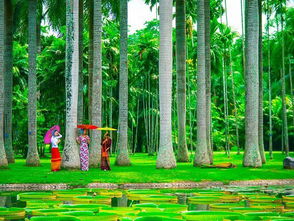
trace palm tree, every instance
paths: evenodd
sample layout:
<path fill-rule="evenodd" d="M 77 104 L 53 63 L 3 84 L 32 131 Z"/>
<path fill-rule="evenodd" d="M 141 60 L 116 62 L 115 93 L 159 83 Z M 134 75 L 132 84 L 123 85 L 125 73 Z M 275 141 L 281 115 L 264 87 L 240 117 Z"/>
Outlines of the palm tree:
<path fill-rule="evenodd" d="M 96 125 L 101 127 L 102 105 L 102 49 L 101 45 L 102 27 L 102 17 L 101 0 L 94 0 L 93 10 L 93 67 L 92 96 L 91 119 L 92 124 Z M 92 132 L 92 144 L 90 150 L 90 167 L 97 167 L 101 160 L 101 132 L 97 130 Z"/>
<path fill-rule="evenodd" d="M 206 108 L 206 84 L 205 77 L 206 79 L 205 72 L 205 36 L 205 0 L 198 0 L 197 11 L 197 70 L 197 127 L 197 145 L 196 149 L 194 162 L 194 166 L 199 166 L 205 164 L 209 164 L 210 162 L 208 151 L 207 140 L 207 130 L 206 115 L 207 117 Z"/>
<path fill-rule="evenodd" d="M 79 0 L 79 85 L 78 104 L 78 124 L 82 124 L 83 123 L 84 115 L 84 108 L 83 101 L 84 103 L 83 94 L 83 89 L 84 85 L 83 83 L 84 79 L 83 74 L 83 26 L 84 15 L 83 11 L 84 9 L 83 4 L 83 0 Z"/>
<path fill-rule="evenodd" d="M 5 25 L 4 18 L 4 0 L 0 0 L 0 116 L 3 116 L 4 112 L 4 41 L 5 43 L 4 34 L 4 29 Z M 6 156 L 4 145 L 4 142 L 3 133 L 1 129 L 0 136 L 0 168 L 8 166 L 8 162 Z M 0 128 L 3 128 L 3 117 L 0 117 Z"/>
<path fill-rule="evenodd" d="M 212 124 L 211 119 L 212 121 L 211 110 L 211 56 L 210 49 L 211 51 L 210 38 L 210 0 L 205 0 L 204 4 L 205 10 L 204 8 L 205 14 L 205 64 L 206 94 L 206 115 L 207 145 L 210 162 L 212 165 L 213 163 L 213 155 L 212 136 L 211 134 L 212 130 Z"/>
<path fill-rule="evenodd" d="M 171 113 L 172 83 L 172 10 L 173 6 L 172 4 L 172 0 L 160 0 L 160 38 L 159 61 L 159 89 L 160 111 L 160 139 L 159 150 L 156 165 L 157 168 L 163 168 L 168 169 L 176 167 L 176 161 L 173 150 L 172 143 Z"/>
<path fill-rule="evenodd" d="M 91 121 L 91 116 L 92 98 L 92 91 L 93 73 L 93 20 L 94 22 L 93 15 L 94 13 L 93 8 L 93 0 L 88 0 L 88 7 L 89 13 L 88 23 L 89 37 L 89 43 L 88 48 L 89 46 L 88 55 L 88 96 L 88 116 L 90 123 Z"/>
<path fill-rule="evenodd" d="M 119 125 L 118 154 L 116 160 L 116 164 L 122 166 L 126 166 L 130 165 L 130 161 L 128 153 L 128 58 L 127 54 L 128 28 L 128 0 L 121 0 L 120 3 L 120 65 L 119 88 Z"/>
<path fill-rule="evenodd" d="M 5 0 L 5 8 L 4 12 L 5 16 L 5 48 L 4 55 L 5 68 L 4 75 L 5 73 L 4 82 L 4 87 L 5 95 L 4 99 L 5 103 L 4 108 L 4 140 L 5 148 L 7 159 L 9 163 L 14 163 L 14 153 L 12 145 L 12 98 L 13 76 L 12 72 L 13 64 L 13 55 L 12 51 L 13 33 L 13 24 L 14 6 L 11 0 Z"/>
<path fill-rule="evenodd" d="M 63 153 L 62 162 L 62 167 L 69 169 L 76 169 L 80 168 L 79 152 L 77 145 L 75 141 L 76 136 L 77 116 L 78 93 L 79 67 L 79 27 L 79 19 L 78 14 L 79 4 L 79 0 L 66 0 L 66 29 L 67 33 L 66 38 L 66 69 L 65 73 L 66 77 L 66 130 L 65 145 Z"/>
<path fill-rule="evenodd" d="M 26 161 L 26 165 L 31 166 L 39 166 L 40 163 L 37 146 L 37 89 L 36 66 L 37 47 L 36 30 L 36 25 L 37 0 L 29 0 L 28 11 L 28 34 L 29 48 L 28 46 L 29 54 L 29 65 L 28 86 L 29 90 L 28 99 L 28 151 Z"/>
<path fill-rule="evenodd" d="M 259 101 L 258 124 L 258 133 L 259 145 L 259 149 L 261 157 L 262 163 L 266 163 L 264 148 L 263 123 L 264 123 L 263 120 L 263 62 L 262 47 L 263 49 L 262 42 L 262 0 L 258 0 L 259 16 L 259 64 L 258 62 L 259 70 Z"/>
<path fill-rule="evenodd" d="M 282 57 L 282 68 L 281 72 L 282 76 L 281 83 L 282 81 L 282 114 L 283 128 L 284 132 L 283 134 L 285 149 L 285 153 L 288 157 L 289 153 L 289 146 L 288 127 L 287 116 L 286 99 L 285 95 L 286 95 L 285 76 L 285 52 L 284 25 L 284 15 L 283 17 L 284 10 L 281 8 L 283 8 L 283 4 L 281 1 L 280 5 L 280 9 L 281 27 L 281 31 Z"/>
<path fill-rule="evenodd" d="M 258 67 L 258 56 L 259 26 L 258 0 L 246 0 L 245 11 L 245 44 L 246 66 L 246 73 L 245 77 L 246 85 L 246 102 L 245 125 L 245 150 L 243 162 L 243 165 L 247 167 L 261 167 L 262 163 L 259 150 L 258 139 L 258 100 L 259 90 Z"/>
<path fill-rule="evenodd" d="M 267 49 L 268 49 L 267 51 L 268 75 L 268 94 L 269 112 L 269 151 L 270 159 L 273 159 L 273 148 L 272 129 L 272 95 L 271 76 L 271 54 L 270 35 L 270 31 L 269 33 L 270 25 L 270 18 L 271 10 L 269 2 L 269 0 L 267 0 L 266 3 L 267 25 L 266 24 L 267 30 L 267 40 L 268 44 Z"/>
<path fill-rule="evenodd" d="M 186 11 L 185 0 L 177 0 L 176 3 L 176 45 L 177 79 L 177 93 L 178 125 L 178 151 L 177 160 L 180 162 L 189 162 L 188 150 L 186 140 Z"/>

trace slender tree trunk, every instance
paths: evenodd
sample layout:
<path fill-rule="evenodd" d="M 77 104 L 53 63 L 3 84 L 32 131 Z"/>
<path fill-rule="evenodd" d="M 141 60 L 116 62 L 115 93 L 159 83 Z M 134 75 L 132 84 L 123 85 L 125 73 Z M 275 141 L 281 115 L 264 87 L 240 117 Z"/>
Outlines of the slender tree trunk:
<path fill-rule="evenodd" d="M 109 110 L 109 125 L 112 129 L 113 125 L 113 101 L 112 103 L 113 97 L 113 93 L 112 84 L 109 90 L 110 90 L 110 95 Z M 115 145 L 111 144 L 111 146 L 110 151 L 112 155 L 113 152 L 113 146 Z M 110 136 L 111 138 L 113 134 L 111 130 L 110 132 Z M 112 76 L 111 79 L 112 81 Z"/>
<path fill-rule="evenodd" d="M 4 12 L 5 16 L 5 41 L 4 60 L 5 64 L 4 65 L 5 70 L 4 71 L 4 102 L 5 100 L 4 109 L 4 140 L 5 148 L 7 159 L 10 164 L 15 162 L 14 158 L 14 154 L 12 142 L 12 104 L 13 82 L 13 75 L 12 71 L 13 65 L 13 45 L 12 47 L 13 39 L 13 14 L 14 12 L 12 2 L 11 0 L 4 0 L 5 4 L 5 8 Z"/>
<path fill-rule="evenodd" d="M 131 165 L 128 152 L 128 53 L 128 11 L 128 0 L 121 0 L 120 3 L 120 65 L 119 88 L 119 133 L 118 154 L 116 160 L 116 164 L 120 166 L 127 166 Z"/>
<path fill-rule="evenodd" d="M 88 0 L 89 16 L 88 20 L 89 36 L 89 40 L 88 59 L 88 114 L 89 122 L 91 122 L 91 116 L 92 110 L 91 112 L 92 102 L 92 93 L 93 75 L 93 13 L 94 15 L 93 6 L 93 0 Z"/>
<path fill-rule="evenodd" d="M 176 52 L 177 74 L 177 101 L 178 123 L 178 153 L 177 158 L 178 162 L 189 162 L 188 150 L 186 140 L 186 15 L 185 0 L 177 0 L 176 3 Z"/>
<path fill-rule="evenodd" d="M 78 94 L 79 70 L 79 18 L 78 14 L 79 6 L 79 0 L 66 0 L 66 32 L 67 30 L 66 39 L 66 68 L 65 72 L 66 78 L 65 83 L 66 81 L 66 129 L 65 146 L 63 152 L 62 163 L 62 167 L 68 169 L 76 169 L 80 168 L 80 164 L 79 153 L 78 147 L 75 141 L 76 136 L 77 118 Z"/>
<path fill-rule="evenodd" d="M 286 156 L 289 156 L 289 147 L 288 128 L 287 115 L 286 100 L 286 96 L 285 77 L 285 52 L 284 33 L 284 19 L 282 13 L 281 16 L 281 22 L 282 40 L 282 97 L 283 115 L 283 122 L 284 134 L 284 138 L 285 152 Z"/>
<path fill-rule="evenodd" d="M 288 128 L 287 115 L 286 100 L 286 96 L 285 79 L 285 74 L 283 70 L 281 70 L 282 78 L 281 77 L 282 89 L 282 113 L 283 131 L 283 147 L 284 147 L 282 152 L 283 152 L 287 155 L 285 156 L 289 156 L 289 149 L 288 132 Z"/>
<path fill-rule="evenodd" d="M 245 151 L 244 155 L 243 164 L 246 167 L 261 167 L 262 163 L 259 150 L 258 139 L 258 100 L 259 90 L 258 67 L 258 53 L 259 25 L 258 0 L 246 0 L 245 11 L 245 36 L 246 34 L 245 42 L 246 64 L 246 73 L 245 77 L 246 87 L 246 102 L 245 125 Z"/>
<path fill-rule="evenodd" d="M 205 52 L 205 0 L 198 0 L 197 11 L 197 37 L 198 41 L 197 46 L 197 101 L 197 143 L 195 157 L 194 162 L 194 166 L 200 166 L 204 164 L 210 164 L 209 153 L 208 155 L 207 136 L 207 127 L 206 118 L 207 114 L 206 103 L 206 92 L 205 59 L 206 61 Z"/>
<path fill-rule="evenodd" d="M 4 33 L 5 29 L 4 8 L 4 0 L 0 0 L 0 128 L 3 128 L 4 124 L 3 120 L 4 120 L 4 90 L 4 61 L 5 37 Z M 2 130 L 1 129 L 0 136 L 0 168 L 5 168 L 8 166 L 8 162 L 6 156 L 4 144 L 4 139 Z"/>
<path fill-rule="evenodd" d="M 268 67 L 268 84 L 269 108 L 269 151 L 270 159 L 273 159 L 273 150 L 272 133 L 272 104 L 271 79 L 271 56 L 270 49 L 271 51 L 270 42 L 269 23 L 270 16 L 269 5 L 269 0 L 267 0 L 267 28 L 268 46 Z"/>
<path fill-rule="evenodd" d="M 263 56 L 262 52 L 263 48 L 262 37 L 262 0 L 258 0 L 259 18 L 259 45 L 258 43 L 259 49 L 259 64 L 258 62 L 259 70 L 259 94 L 258 98 L 259 102 L 258 111 L 259 109 L 258 116 L 258 132 L 259 148 L 261 159 L 263 164 L 266 163 L 266 159 L 264 149 L 264 141 L 263 130 L 264 132 L 263 125 Z"/>
<path fill-rule="evenodd" d="M 102 125 L 102 4 L 101 0 L 94 0 L 94 4 L 93 37 L 93 71 L 92 94 L 91 120 L 92 124 L 101 127 Z M 90 167 L 98 167 L 101 161 L 101 132 L 95 129 L 92 133 L 92 139 L 89 158 L 90 158 Z"/>
<path fill-rule="evenodd" d="M 205 63 L 206 83 L 206 117 L 207 143 L 208 151 L 210 162 L 210 164 L 213 164 L 213 157 L 212 138 L 212 133 L 211 135 L 212 127 L 211 104 L 211 63 L 210 44 L 211 46 L 210 39 L 210 0 L 205 0 L 205 29 Z"/>
<path fill-rule="evenodd" d="M 228 88 L 227 77 L 227 73 L 225 59 L 225 51 L 224 49 L 223 60 L 223 82 L 224 100 L 224 106 L 225 112 L 224 110 L 225 116 L 225 124 L 226 130 L 225 128 L 226 139 L 225 137 L 226 142 L 225 147 L 228 158 L 230 158 L 230 149 L 229 130 L 229 124 L 228 117 L 229 113 L 228 96 Z M 225 0 L 225 11 L 226 11 L 225 15 L 226 21 L 226 25 L 228 26 L 227 5 L 227 1 Z M 224 48 L 226 48 L 227 47 L 226 42 Z M 229 54 L 230 52 L 230 47 L 229 49 Z M 229 59 L 231 59 L 230 57 Z"/>
<path fill-rule="evenodd" d="M 224 114 L 225 132 L 225 150 L 228 157 L 230 157 L 229 137 L 229 132 L 228 115 L 228 104 L 227 87 L 227 76 L 225 68 L 224 54 L 223 53 L 222 62 L 223 87 L 223 91 L 224 109 Z"/>
<path fill-rule="evenodd" d="M 39 166 L 40 163 L 37 146 L 37 87 L 36 66 L 37 48 L 37 44 L 36 33 L 37 35 L 36 26 L 36 16 L 37 12 L 36 10 L 37 4 L 37 0 L 29 0 L 28 13 L 28 34 L 29 48 L 28 46 L 29 54 L 29 65 L 28 86 L 29 90 L 28 95 L 28 151 L 26 161 L 26 166 Z"/>
<path fill-rule="evenodd" d="M 294 99 L 293 90 L 292 75 L 291 60 L 290 56 L 289 58 L 289 71 L 290 83 L 290 87 L 291 95 L 292 107 L 294 104 Z M 293 127 L 294 125 L 294 108 L 292 108 L 292 113 Z"/>
<path fill-rule="evenodd" d="M 159 91 L 160 113 L 160 139 L 159 150 L 156 165 L 157 168 L 171 169 L 176 167 L 176 161 L 175 156 L 173 151 L 172 140 L 172 124 L 171 120 L 172 88 L 172 9 L 173 7 L 172 0 L 160 0 L 159 12 L 160 18 L 160 39 L 159 62 Z"/>
<path fill-rule="evenodd" d="M 237 120 L 237 108 L 236 101 L 235 88 L 234 75 L 232 61 L 231 45 L 230 44 L 228 48 L 229 54 L 229 64 L 231 79 L 232 87 L 232 91 L 233 103 L 234 107 L 233 111 L 235 119 L 235 125 L 236 139 L 236 143 L 238 151 L 237 154 L 240 154 L 239 141 L 239 130 Z M 225 5 L 226 25 L 229 26 L 228 19 L 228 15 L 227 4 L 226 0 L 225 1 Z M 227 81 L 226 83 L 226 91 L 227 89 Z M 226 105 L 228 109 L 228 105 L 226 103 Z M 228 116 L 228 112 L 227 110 L 227 114 Z M 241 3 L 242 5 L 242 2 Z M 242 8 L 241 9 L 242 11 Z M 227 98 L 227 95 L 226 96 Z"/>
<path fill-rule="evenodd" d="M 246 64 L 245 66 L 246 61 L 245 54 L 245 38 L 244 23 L 244 9 L 243 4 L 244 6 L 243 0 L 240 0 L 241 8 L 241 18 L 242 34 L 242 59 L 243 75 L 245 79 Z"/>
<path fill-rule="evenodd" d="M 83 6 L 83 0 L 79 0 L 79 83 L 78 102 L 78 124 L 82 124 L 83 123 L 84 115 L 84 104 L 83 106 L 84 100 L 83 95 L 84 95 L 83 91 L 84 85 L 83 80 L 84 82 L 83 71 L 83 26 L 83 18 L 84 20 L 83 11 L 84 7 Z"/>

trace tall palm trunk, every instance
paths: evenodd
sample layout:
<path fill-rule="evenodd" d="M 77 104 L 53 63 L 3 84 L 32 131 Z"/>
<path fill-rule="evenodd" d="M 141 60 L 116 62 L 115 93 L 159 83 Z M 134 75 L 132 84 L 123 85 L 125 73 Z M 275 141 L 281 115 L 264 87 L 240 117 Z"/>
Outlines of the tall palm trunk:
<path fill-rule="evenodd" d="M 270 159 L 273 159 L 273 150 L 272 131 L 272 95 L 271 90 L 272 92 L 271 81 L 271 56 L 270 49 L 271 51 L 270 42 L 269 23 L 270 16 L 269 5 L 269 1 L 267 0 L 267 34 L 268 40 L 267 38 L 268 44 L 268 58 L 267 56 L 268 60 L 268 91 L 269 101 L 268 99 L 269 105 L 269 151 Z"/>
<path fill-rule="evenodd" d="M 84 79 L 83 74 L 83 18 L 84 20 L 83 11 L 83 0 L 79 0 L 79 83 L 78 102 L 78 124 L 82 124 L 83 123 L 84 115 L 84 107 L 83 102 L 84 104 L 83 92 L 84 82 L 83 84 Z"/>
<path fill-rule="evenodd" d="M 92 92 L 93 74 L 93 16 L 94 12 L 93 9 L 93 0 L 89 0 L 88 2 L 89 14 L 88 22 L 89 36 L 89 40 L 88 59 L 88 116 L 90 123 L 91 121 L 91 116 L 92 98 Z"/>
<path fill-rule="evenodd" d="M 289 56 L 289 69 L 290 85 L 291 97 L 292 105 L 294 104 L 294 100 L 293 89 L 292 74 L 291 59 Z M 294 108 L 292 108 L 292 113 L 293 127 L 294 125 Z"/>
<path fill-rule="evenodd" d="M 230 157 L 230 153 L 229 136 L 229 130 L 228 113 L 228 103 L 227 86 L 227 76 L 225 62 L 224 52 L 223 51 L 222 66 L 223 87 L 223 91 L 224 109 L 224 114 L 225 132 L 225 150 L 228 157 L 229 159 Z"/>
<path fill-rule="evenodd" d="M 5 16 L 5 39 L 4 62 L 5 62 L 4 69 L 5 67 L 4 76 L 4 92 L 5 90 L 4 99 L 5 103 L 4 108 L 4 140 L 5 148 L 7 159 L 9 163 L 14 163 L 14 153 L 12 143 L 12 101 L 13 75 L 12 71 L 13 65 L 13 49 L 12 45 L 13 39 L 13 9 L 12 0 L 5 0 L 5 8 L 4 12 Z"/>
<path fill-rule="evenodd" d="M 159 12 L 160 18 L 160 38 L 159 61 L 159 91 L 160 113 L 160 139 L 159 150 L 156 165 L 157 168 L 163 168 L 168 169 L 176 167 L 176 161 L 173 150 L 172 143 L 172 124 L 171 120 L 172 88 L 172 10 L 173 6 L 172 4 L 172 0 L 160 0 Z"/>
<path fill-rule="evenodd" d="M 207 129 L 206 118 L 207 114 L 206 103 L 206 98 L 205 63 L 206 58 L 205 55 L 205 0 L 198 0 L 197 11 L 197 41 L 198 39 L 197 48 L 197 106 L 197 143 L 195 157 L 194 162 L 194 166 L 199 166 L 205 164 L 209 164 L 210 162 L 208 151 L 207 140 Z"/>
<path fill-rule="evenodd" d="M 212 121 L 211 110 L 211 64 L 210 43 L 210 0 L 205 0 L 205 29 L 205 63 L 206 83 L 206 115 L 207 145 L 210 162 L 212 165 L 213 163 L 213 156 L 212 135 L 212 124 L 211 119 Z"/>
<path fill-rule="evenodd" d="M 94 0 L 94 5 L 93 28 L 93 71 L 92 94 L 91 120 L 92 124 L 101 127 L 102 121 L 101 122 L 102 116 L 102 46 L 102 40 L 101 42 L 102 34 L 102 13 L 101 0 Z M 97 130 L 92 132 L 92 142 L 90 150 L 90 167 L 98 167 L 101 161 L 101 132 Z"/>
<path fill-rule="evenodd" d="M 5 119 L 3 117 L 4 113 L 4 51 L 5 41 L 4 30 L 5 26 L 4 15 L 4 0 L 0 0 L 0 128 L 3 128 L 4 124 L 3 120 Z M 8 162 L 6 156 L 4 144 L 4 139 L 2 130 L 1 129 L 0 136 L 0 168 L 5 168 L 8 166 Z"/>
<path fill-rule="evenodd" d="M 120 3 L 120 65 L 119 88 L 119 127 L 118 154 L 116 160 L 116 164 L 122 166 L 130 166 L 130 161 L 128 151 L 128 53 L 128 48 L 127 50 L 128 44 L 128 0 L 121 0 Z"/>
<path fill-rule="evenodd" d="M 243 76 L 245 76 L 245 69 L 246 71 L 245 63 L 246 59 L 245 58 L 245 39 L 244 22 L 245 24 L 244 19 L 244 9 L 243 4 L 244 6 L 244 1 L 242 0 L 240 0 L 241 10 L 241 18 L 242 34 L 242 62 L 243 72 Z M 240 147 L 239 150 L 237 151 L 240 151 Z"/>
<path fill-rule="evenodd" d="M 263 164 L 267 162 L 266 161 L 264 149 L 264 141 L 263 130 L 264 132 L 263 125 L 263 56 L 262 52 L 263 48 L 262 44 L 262 0 L 258 0 L 259 18 L 259 44 L 258 42 L 259 50 L 259 61 L 258 65 L 259 69 L 259 94 L 258 98 L 259 102 L 258 109 L 258 132 L 259 148 L 261 159 Z"/>
<path fill-rule="evenodd" d="M 236 145 L 238 150 L 237 154 L 240 154 L 239 141 L 239 132 L 237 116 L 237 107 L 236 102 L 235 87 L 234 76 L 232 60 L 231 46 L 230 44 L 228 48 L 229 54 L 229 65 L 230 71 L 229 71 L 231 76 L 232 90 L 233 105 L 234 107 L 233 111 L 235 119 L 234 118 L 236 137 Z M 225 11 L 226 21 L 226 25 L 229 26 L 228 21 L 228 16 L 227 1 L 225 0 Z M 226 86 L 227 88 L 227 83 Z M 242 5 L 242 2 L 241 3 Z"/>
<path fill-rule="evenodd" d="M 245 151 L 244 155 L 243 164 L 246 167 L 261 167 L 262 163 L 259 150 L 258 139 L 258 101 L 259 89 L 258 66 L 258 53 L 259 25 L 258 0 L 246 0 L 245 11 L 245 44 L 246 66 L 245 78 L 246 86 L 246 102 L 245 125 Z"/>
<path fill-rule="evenodd" d="M 177 160 L 180 162 L 189 162 L 188 152 L 186 140 L 186 15 L 185 0 L 177 0 L 176 3 L 176 52 L 177 74 L 177 101 L 178 123 L 178 151 Z"/>
<path fill-rule="evenodd" d="M 37 40 L 36 36 L 37 32 L 36 27 L 36 16 L 37 12 L 36 10 L 37 4 L 37 0 L 29 0 L 28 13 L 28 32 L 29 48 L 28 46 L 29 54 L 29 63 L 28 86 L 29 90 L 28 95 L 28 151 L 26 161 L 26 166 L 39 166 L 40 163 L 37 146 L 37 85 L 36 68 L 37 46 Z"/>
<path fill-rule="evenodd" d="M 285 149 L 285 153 L 288 157 L 289 153 L 289 146 L 288 129 L 287 114 L 286 101 L 285 94 L 286 96 L 285 79 L 285 52 L 284 33 L 284 18 L 282 14 L 281 15 L 281 24 L 282 42 L 282 108 L 283 124 L 284 134 L 283 134 Z"/>
<path fill-rule="evenodd" d="M 76 169 L 80 168 L 80 164 L 79 153 L 78 147 L 75 141 L 76 136 L 77 116 L 78 94 L 79 68 L 79 18 L 78 14 L 79 4 L 79 0 L 66 0 L 66 53 L 66 69 L 65 73 L 66 77 L 66 130 L 65 145 L 63 153 L 62 162 L 62 167 L 68 169 Z"/>

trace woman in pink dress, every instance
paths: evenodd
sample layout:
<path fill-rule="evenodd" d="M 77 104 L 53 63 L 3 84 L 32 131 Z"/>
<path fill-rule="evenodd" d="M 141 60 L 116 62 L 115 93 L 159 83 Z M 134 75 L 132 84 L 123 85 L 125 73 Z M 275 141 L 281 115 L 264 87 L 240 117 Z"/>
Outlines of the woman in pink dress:
<path fill-rule="evenodd" d="M 79 136 L 76 140 L 77 142 L 80 146 L 80 156 L 81 170 L 84 171 L 88 171 L 89 169 L 89 150 L 90 138 L 87 134 L 87 130 L 83 130 L 83 134 Z"/>

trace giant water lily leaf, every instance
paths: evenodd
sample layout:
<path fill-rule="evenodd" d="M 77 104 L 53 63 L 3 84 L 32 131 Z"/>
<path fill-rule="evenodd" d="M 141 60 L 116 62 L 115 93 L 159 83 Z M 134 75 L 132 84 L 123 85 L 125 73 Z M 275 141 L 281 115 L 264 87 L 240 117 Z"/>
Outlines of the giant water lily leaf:
<path fill-rule="evenodd" d="M 76 217 L 66 216 L 36 216 L 38 217 L 34 217 L 30 218 L 30 221 L 49 221 L 47 220 L 54 221 L 79 221 L 81 220 Z"/>
<path fill-rule="evenodd" d="M 69 210 L 70 209 L 61 208 L 63 209 L 59 208 L 55 208 L 53 209 L 39 209 L 31 210 L 30 215 L 35 216 L 56 216 L 63 212 L 68 212 Z"/>
<path fill-rule="evenodd" d="M 94 212 L 90 211 L 70 211 L 66 212 L 62 212 L 61 215 L 66 215 L 79 217 L 84 216 L 93 216 L 94 214 Z"/>
<path fill-rule="evenodd" d="M 188 221 L 200 220 L 207 221 L 213 221 L 222 220 L 226 218 L 226 217 L 230 217 L 230 219 L 234 219 L 237 218 L 242 217 L 242 215 L 241 213 L 229 212 L 224 212 L 206 211 L 188 211 L 190 212 L 185 212 L 183 213 L 183 217 Z"/>
<path fill-rule="evenodd" d="M 92 211 L 96 213 L 99 212 L 99 211 L 101 208 L 110 207 L 109 205 L 99 204 L 63 204 L 58 207 L 63 208 L 65 208 L 70 210 L 81 211 Z"/>
<path fill-rule="evenodd" d="M 32 199 L 56 199 L 56 196 L 54 195 L 50 192 L 27 192 L 25 193 L 21 193 L 17 195 L 17 198 L 20 200 L 24 201 Z"/>
<path fill-rule="evenodd" d="M 6 220 L 15 219 L 24 219 L 25 217 L 25 209 L 23 208 L 10 208 L 0 207 L 0 217 L 4 217 Z"/>
<path fill-rule="evenodd" d="M 165 217 L 155 216 L 149 216 L 147 217 L 140 217 L 135 219 L 134 221 L 182 221 L 182 219 L 172 218 Z"/>

